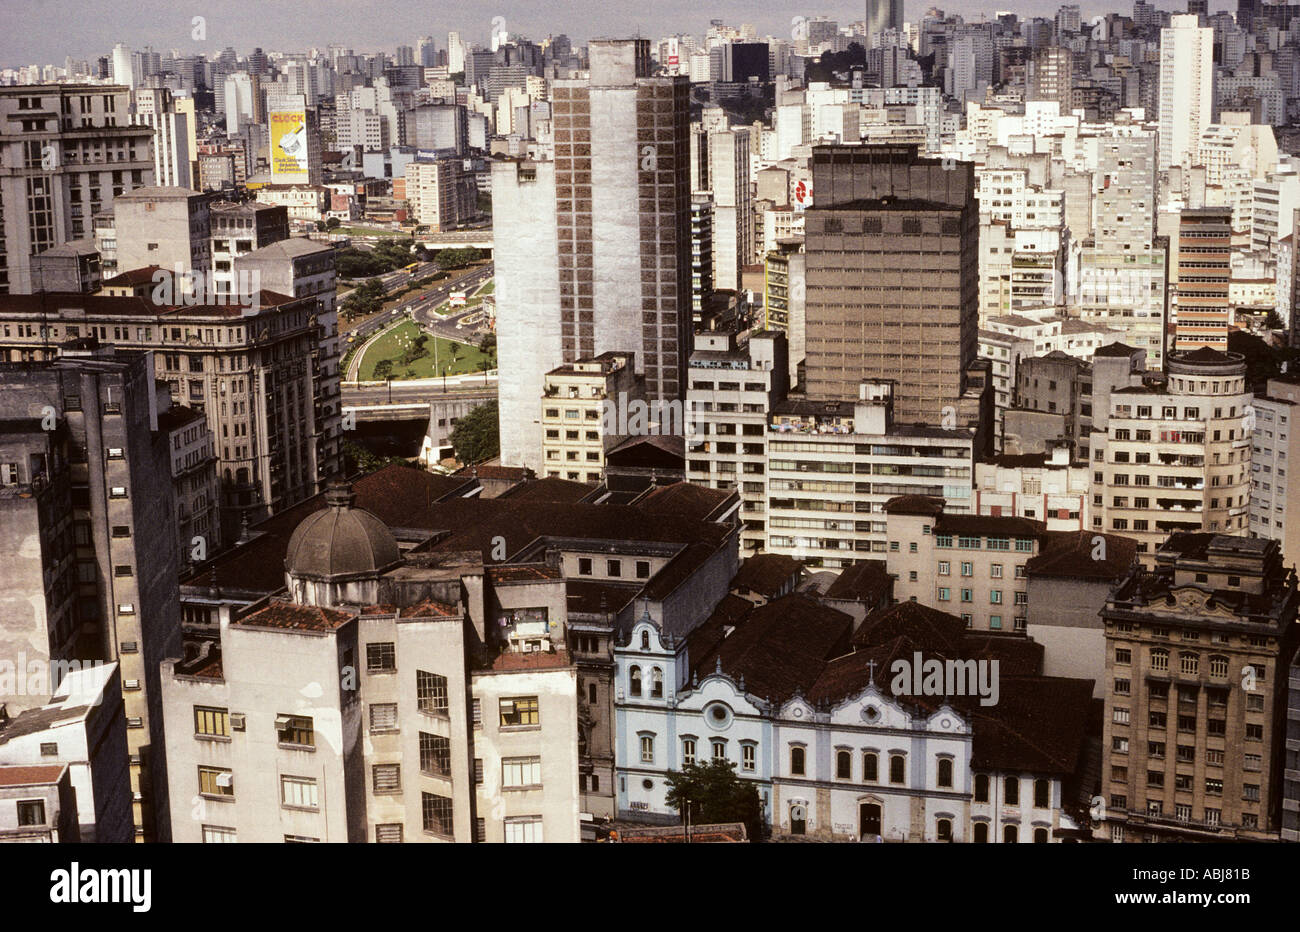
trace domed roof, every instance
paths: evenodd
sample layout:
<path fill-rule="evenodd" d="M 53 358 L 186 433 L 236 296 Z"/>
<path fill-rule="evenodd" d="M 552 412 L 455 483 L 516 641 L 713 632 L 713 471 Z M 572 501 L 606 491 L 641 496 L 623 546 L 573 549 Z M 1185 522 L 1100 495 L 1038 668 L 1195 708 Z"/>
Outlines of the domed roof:
<path fill-rule="evenodd" d="M 286 572 L 293 575 L 319 578 L 377 574 L 400 562 L 400 554 L 395 538 L 381 520 L 369 511 L 354 507 L 355 498 L 348 484 L 341 482 L 331 482 L 325 496 L 327 507 L 310 515 L 299 524 L 290 538 L 285 561 Z"/>

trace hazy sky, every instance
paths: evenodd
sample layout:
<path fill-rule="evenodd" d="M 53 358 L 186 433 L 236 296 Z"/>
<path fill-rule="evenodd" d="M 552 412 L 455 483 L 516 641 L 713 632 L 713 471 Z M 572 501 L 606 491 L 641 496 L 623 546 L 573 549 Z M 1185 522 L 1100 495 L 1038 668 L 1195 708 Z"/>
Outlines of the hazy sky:
<path fill-rule="evenodd" d="M 106 53 L 120 40 L 133 48 L 176 49 L 189 54 L 216 52 L 230 45 L 243 55 L 257 45 L 266 49 L 303 50 L 336 42 L 364 51 L 394 48 L 397 44 L 414 44 L 418 35 L 433 35 L 444 48 L 447 30 L 459 30 L 469 41 L 487 44 L 494 17 L 504 17 L 507 31 L 539 39 L 563 32 L 579 42 L 593 36 L 642 36 L 654 39 L 671 32 L 704 33 L 711 18 L 754 23 L 760 35 L 788 36 L 793 15 L 826 15 L 845 24 L 864 17 L 864 3 L 828 2 L 809 4 L 768 0 L 656 0 L 650 3 L 627 0 L 583 0 L 566 4 L 521 0 L 472 0 L 455 3 L 409 0 L 369 3 L 356 0 L 203 0 L 121 0 L 91 3 L 86 0 L 0 0 L 0 67 L 63 62 L 65 57 L 90 58 Z M 918 19 L 931 4 L 970 18 L 1008 8 L 1022 15 L 1053 15 L 1060 0 L 1022 0 L 997 7 L 974 0 L 940 3 L 906 0 L 905 18 Z M 1111 9 L 1131 13 L 1132 0 L 1110 0 L 1114 3 L 1081 1 L 1084 17 Z M 206 17 L 207 40 L 194 41 L 191 22 L 194 16 Z M 1156 0 L 1157 7 L 1184 10 L 1183 0 Z M 1211 0 L 1211 10 L 1235 9 L 1235 0 Z"/>

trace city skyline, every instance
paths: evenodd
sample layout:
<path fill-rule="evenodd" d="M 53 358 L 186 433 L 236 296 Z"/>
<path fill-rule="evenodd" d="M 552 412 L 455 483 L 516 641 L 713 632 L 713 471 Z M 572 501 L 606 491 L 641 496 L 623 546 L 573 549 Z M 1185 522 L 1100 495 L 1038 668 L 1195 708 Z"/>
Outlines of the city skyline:
<path fill-rule="evenodd" d="M 495 4 L 478 17 L 462 13 L 431 16 L 428 7 L 417 0 L 398 0 L 384 5 L 384 24 L 354 22 L 349 15 L 350 0 L 279 0 L 269 7 L 254 0 L 230 0 L 210 9 L 175 7 L 166 0 L 143 0 L 126 11 L 97 6 L 78 11 L 79 34 L 103 37 L 93 44 L 83 38 L 45 37 L 49 8 L 16 4 L 0 10 L 0 67 L 16 68 L 33 64 L 61 64 L 65 57 L 88 58 L 108 54 L 119 40 L 134 49 L 177 50 L 184 54 L 214 55 L 231 45 L 243 56 L 255 48 L 298 53 L 339 43 L 360 52 L 390 50 L 399 45 L 413 45 L 419 36 L 432 34 L 443 48 L 449 31 L 459 31 L 467 41 L 488 45 L 495 17 L 504 17 L 507 31 L 539 42 L 548 35 L 566 34 L 577 43 L 593 38 L 638 37 L 652 39 L 681 33 L 704 34 L 710 19 L 720 18 L 731 24 L 752 23 L 759 34 L 789 39 L 792 17 L 825 15 L 843 26 L 865 18 L 865 5 L 842 2 L 804 6 L 794 3 L 757 7 L 739 0 L 726 0 L 705 12 L 685 0 L 672 0 L 655 6 L 654 16 L 646 15 L 644 5 L 569 5 L 557 16 L 532 4 L 511 0 Z M 1004 8 L 1023 16 L 1052 16 L 1060 5 L 1052 0 L 1030 0 L 1026 3 L 990 8 L 975 0 L 947 4 L 905 0 L 904 21 L 915 22 L 931 6 L 975 20 L 981 13 L 988 19 Z M 201 43 L 191 39 L 193 16 L 206 17 L 208 38 Z M 1079 3 L 1085 20 L 1110 10 L 1105 2 Z M 1231 0 L 1211 0 L 1210 12 L 1236 9 Z M 328 23 L 351 21 L 352 35 Z M 1158 9 L 1170 9 L 1170 4 L 1156 3 Z"/>

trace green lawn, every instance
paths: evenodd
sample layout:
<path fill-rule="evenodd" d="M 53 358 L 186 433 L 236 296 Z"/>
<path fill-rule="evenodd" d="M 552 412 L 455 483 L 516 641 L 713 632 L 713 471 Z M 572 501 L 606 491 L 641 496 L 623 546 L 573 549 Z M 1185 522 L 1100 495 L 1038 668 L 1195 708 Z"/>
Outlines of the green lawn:
<path fill-rule="evenodd" d="M 490 279 L 477 293 L 481 295 L 491 295 L 494 293 L 495 283 L 495 279 Z"/>
<path fill-rule="evenodd" d="M 399 360 L 403 350 L 401 341 L 412 339 L 422 331 L 412 322 L 406 321 L 389 330 L 368 348 L 359 368 L 360 381 L 373 381 L 375 367 L 382 359 L 391 359 L 393 363 L 393 379 L 441 377 L 444 367 L 448 375 L 479 372 L 479 363 L 486 356 L 474 345 L 430 337 L 425 346 L 427 354 L 415 360 L 407 366 L 400 365 Z M 435 372 L 434 347 L 436 341 L 438 368 Z M 495 368 L 495 357 L 487 356 L 491 363 Z M 453 349 L 457 354 L 453 362 Z"/>

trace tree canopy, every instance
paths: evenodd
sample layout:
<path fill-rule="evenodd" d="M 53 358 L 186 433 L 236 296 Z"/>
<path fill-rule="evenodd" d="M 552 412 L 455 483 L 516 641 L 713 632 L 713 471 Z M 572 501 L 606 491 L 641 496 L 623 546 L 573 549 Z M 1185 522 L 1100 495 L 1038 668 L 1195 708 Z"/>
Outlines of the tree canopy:
<path fill-rule="evenodd" d="M 496 400 L 477 407 L 458 420 L 452 430 L 451 441 L 457 459 L 464 464 L 477 464 L 495 457 L 499 452 L 499 433 L 498 410 Z"/>
<path fill-rule="evenodd" d="M 763 807 L 755 784 L 736 776 L 734 762 L 714 759 L 705 764 L 691 764 L 679 771 L 670 771 L 666 778 L 670 788 L 666 798 L 667 804 L 677 809 L 685 823 L 689 800 L 690 824 L 697 825 L 736 822 L 743 822 L 751 839 L 758 839 L 763 827 Z"/>

